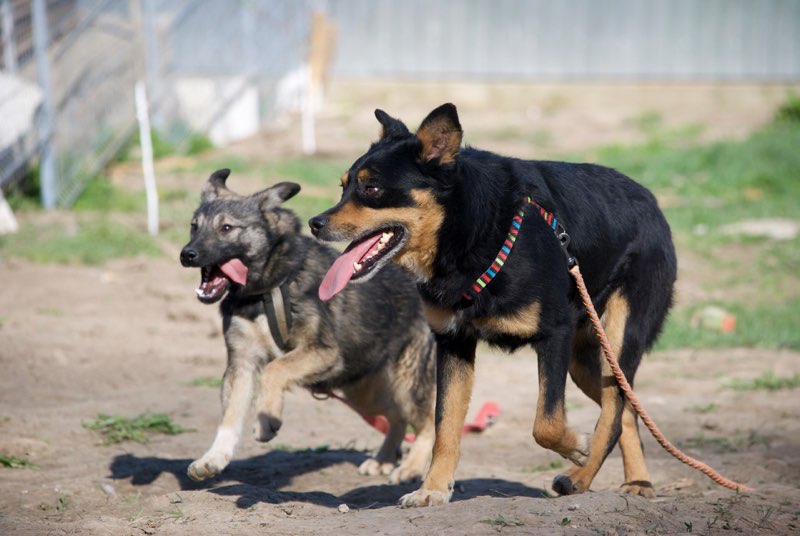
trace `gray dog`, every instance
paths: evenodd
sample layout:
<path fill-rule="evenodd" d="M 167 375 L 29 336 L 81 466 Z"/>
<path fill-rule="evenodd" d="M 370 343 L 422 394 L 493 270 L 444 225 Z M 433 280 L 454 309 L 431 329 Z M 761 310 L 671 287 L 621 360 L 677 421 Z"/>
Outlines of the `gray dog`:
<path fill-rule="evenodd" d="M 211 304 L 223 298 L 221 309 L 228 359 L 221 392 L 223 415 L 211 448 L 188 468 L 188 475 L 196 481 L 216 476 L 228 465 L 239 440 L 255 389 L 257 393 L 255 439 L 269 442 L 280 430 L 285 390 L 299 385 L 314 392 L 335 393 L 362 415 L 385 415 L 390 428 L 378 453 L 358 467 L 361 474 L 388 475 L 393 483 L 419 478 L 428 464 L 434 436 L 435 344 L 422 312 L 421 302 L 412 281 L 399 268 L 386 269 L 366 284 L 349 287 L 330 302 L 322 302 L 316 294 L 324 275 L 337 256 L 336 251 L 300 234 L 300 223 L 295 214 L 279 205 L 301 190 L 296 183 L 281 183 L 249 196 L 237 195 L 225 186 L 230 170 L 222 169 L 211 175 L 191 223 L 191 239 L 179 254 L 183 266 L 200 268 L 201 282 L 196 293 L 201 302 Z M 402 441 L 409 423 L 418 435 L 405 460 L 396 467 Z M 260 370 L 260 386 L 255 385 Z"/>

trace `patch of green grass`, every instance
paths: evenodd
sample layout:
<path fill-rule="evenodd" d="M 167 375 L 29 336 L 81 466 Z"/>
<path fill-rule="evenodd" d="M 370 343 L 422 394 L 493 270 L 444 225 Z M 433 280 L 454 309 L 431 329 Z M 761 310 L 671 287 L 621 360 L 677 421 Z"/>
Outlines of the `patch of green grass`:
<path fill-rule="evenodd" d="M 632 121 L 647 136 L 648 142 L 635 146 L 614 146 L 597 149 L 590 159 L 621 171 L 652 190 L 660 200 L 677 245 L 679 259 L 688 249 L 699 256 L 701 281 L 710 292 L 726 296 L 726 303 L 717 304 L 736 316 L 736 328 L 730 334 L 691 326 L 690 319 L 700 309 L 711 303 L 675 307 L 655 348 L 763 347 L 800 349 L 800 284 L 800 237 L 780 241 L 759 236 L 733 235 L 724 232 L 723 225 L 744 220 L 770 218 L 800 219 L 800 137 L 800 121 L 791 119 L 800 107 L 800 98 L 791 96 L 776 113 L 776 120 L 743 140 L 697 144 L 695 128 L 667 129 L 659 114 L 646 113 Z"/>
<path fill-rule="evenodd" d="M 133 229 L 107 217 L 82 217 L 75 227 L 47 225 L 23 225 L 17 234 L 0 236 L 0 254 L 41 263 L 101 265 L 111 259 L 143 255 L 150 256 L 161 256 L 161 250 L 146 232 Z"/>
<path fill-rule="evenodd" d="M 19 468 L 38 469 L 38 466 L 27 459 L 8 455 L 0 454 L 0 467 L 13 468 Z"/>
<path fill-rule="evenodd" d="M 68 507 L 70 503 L 68 496 L 62 492 L 59 492 L 59 495 L 57 499 L 54 504 L 42 503 L 39 504 L 39 508 L 45 511 L 53 509 L 59 513 L 63 513 Z"/>
<path fill-rule="evenodd" d="M 176 507 L 175 509 L 167 512 L 166 513 L 172 517 L 176 519 L 181 519 L 185 517 L 185 514 L 180 507 Z"/>
<path fill-rule="evenodd" d="M 35 309 L 36 314 L 56 318 L 60 318 L 64 316 L 65 312 L 64 310 L 54 307 L 39 307 Z"/>
<path fill-rule="evenodd" d="M 709 449 L 717 453 L 726 453 L 746 451 L 751 452 L 754 448 L 759 447 L 763 449 L 769 449 L 774 441 L 776 436 L 762 434 L 755 430 L 743 431 L 737 430 L 726 436 L 709 436 L 702 432 L 686 439 L 682 441 L 678 441 L 678 445 L 683 448 Z"/>
<path fill-rule="evenodd" d="M 688 232 L 698 224 L 713 227 L 744 218 L 775 217 L 792 217 L 798 214 L 796 199 L 800 196 L 800 151 L 795 150 L 800 144 L 800 123 L 779 122 L 752 134 L 746 141 L 724 141 L 702 146 L 677 146 L 673 143 L 657 140 L 643 146 L 613 146 L 597 150 L 597 161 L 620 170 L 660 194 L 668 194 L 679 201 L 665 207 L 665 213 L 674 229 Z"/>
<path fill-rule="evenodd" d="M 199 160 L 188 166 L 180 163 L 170 170 L 171 173 L 180 174 L 191 174 L 200 177 L 207 178 L 213 171 L 218 169 L 227 168 L 231 170 L 232 174 L 250 174 L 255 172 L 257 168 L 257 163 L 239 156 L 229 155 L 221 156 L 213 155 L 208 159 Z"/>
<path fill-rule="evenodd" d="M 800 123 L 800 96 L 791 91 L 787 96 L 787 98 L 785 102 L 779 106 L 775 113 L 774 118 L 774 122 L 793 122 Z"/>
<path fill-rule="evenodd" d="M 176 155 L 194 156 L 212 149 L 214 145 L 208 136 L 202 133 L 191 131 L 187 125 L 181 124 L 173 124 L 163 131 L 156 129 L 151 129 L 151 141 L 154 160 Z M 130 162 L 141 158 L 141 147 L 139 131 L 137 128 L 132 136 L 115 158 L 115 162 Z"/>
<path fill-rule="evenodd" d="M 216 377 L 199 377 L 192 380 L 191 383 L 192 386 L 200 386 L 205 387 L 220 388 L 222 384 L 222 378 Z"/>
<path fill-rule="evenodd" d="M 759 390 L 774 391 L 786 389 L 794 389 L 800 386 L 800 374 L 796 374 L 786 377 L 780 377 L 771 372 L 764 372 L 760 377 L 749 380 L 733 379 L 726 386 L 737 391 L 752 391 Z"/>
<path fill-rule="evenodd" d="M 714 412 L 718 410 L 720 406 L 714 403 L 710 403 L 704 406 L 696 406 L 689 408 L 688 412 L 689 411 L 700 414 L 706 414 Z"/>
<path fill-rule="evenodd" d="M 131 193 L 117 187 L 106 178 L 102 176 L 97 176 L 90 180 L 81 194 L 76 200 L 73 206 L 73 210 L 84 211 L 113 211 L 129 213 L 146 213 L 146 198 L 144 192 Z"/>
<path fill-rule="evenodd" d="M 335 205 L 338 201 L 338 196 L 339 192 L 337 188 L 336 195 L 327 196 L 305 195 L 302 192 L 284 204 L 285 207 L 295 212 L 300 219 L 302 228 L 307 228 L 307 221 L 312 217 L 322 212 Z"/>
<path fill-rule="evenodd" d="M 500 528 L 506 527 L 517 526 L 523 526 L 524 522 L 514 519 L 505 518 L 501 513 L 495 517 L 483 520 L 480 522 Z"/>
<path fill-rule="evenodd" d="M 549 464 L 544 464 L 531 467 L 523 468 L 522 472 L 528 473 L 537 472 L 541 472 L 551 470 L 557 470 L 563 468 L 564 464 L 562 460 L 559 459 L 551 461 Z"/>
<path fill-rule="evenodd" d="M 230 168 L 233 173 L 242 173 L 253 174 L 264 177 L 264 186 L 284 181 L 299 183 L 302 187 L 301 192 L 285 203 L 285 207 L 295 211 L 303 224 L 311 217 L 333 206 L 338 200 L 341 193 L 339 180 L 343 172 L 349 167 L 348 163 L 316 158 L 295 158 L 259 165 L 238 157 L 202 162 L 202 172 L 225 167 Z"/>
<path fill-rule="evenodd" d="M 259 169 L 259 173 L 274 182 L 285 181 L 297 182 L 306 185 L 311 185 L 331 188 L 338 191 L 342 174 L 349 168 L 350 164 L 340 161 L 315 158 L 294 158 L 266 164 Z"/>
<path fill-rule="evenodd" d="M 705 449 L 713 449 L 715 452 L 724 453 L 736 452 L 740 445 L 736 442 L 726 437 L 710 437 L 702 433 L 686 439 L 683 443 L 683 447 Z"/>
<path fill-rule="evenodd" d="M 100 413 L 96 419 L 82 424 L 85 428 L 99 432 L 104 438 L 102 445 L 108 445 L 128 441 L 143 443 L 148 441 L 147 434 L 153 434 L 157 433 L 170 435 L 174 435 L 190 431 L 173 422 L 168 415 L 160 413 L 144 413 L 134 418 L 130 418 Z"/>
<path fill-rule="evenodd" d="M 185 147 L 184 152 L 187 156 L 192 156 L 200 154 L 214 148 L 214 144 L 207 135 L 199 133 L 191 133 L 181 145 Z"/>
<path fill-rule="evenodd" d="M 800 301 L 792 299 L 780 302 L 781 296 L 775 296 L 777 303 L 757 306 L 731 302 L 720 306 L 736 316 L 736 326 L 734 332 L 724 333 L 716 330 L 691 326 L 691 320 L 695 312 L 706 304 L 675 308 L 668 318 L 663 332 L 655 346 L 656 350 L 679 348 L 758 347 L 773 349 L 786 348 L 800 350 L 800 332 L 797 328 L 800 323 Z"/>
<path fill-rule="evenodd" d="M 40 172 L 38 164 L 29 167 L 22 178 L 19 180 L 4 194 L 7 201 L 14 212 L 38 209 L 41 205 L 41 197 Z"/>
<path fill-rule="evenodd" d="M 69 500 L 67 496 L 63 493 L 59 493 L 59 497 L 56 503 L 55 507 L 56 511 L 60 513 L 67 509 L 69 505 Z"/>

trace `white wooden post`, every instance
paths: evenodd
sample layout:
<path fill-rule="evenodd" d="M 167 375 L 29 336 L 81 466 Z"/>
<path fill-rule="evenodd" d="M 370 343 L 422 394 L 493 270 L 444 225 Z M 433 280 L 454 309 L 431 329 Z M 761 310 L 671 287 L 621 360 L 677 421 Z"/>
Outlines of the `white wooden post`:
<path fill-rule="evenodd" d="M 158 234 L 159 227 L 158 204 L 158 198 L 153 161 L 153 152 L 146 91 L 144 82 L 138 80 L 135 85 L 136 114 L 139 127 L 141 153 L 144 182 L 146 194 L 148 218 L 148 233 L 153 236 Z"/>

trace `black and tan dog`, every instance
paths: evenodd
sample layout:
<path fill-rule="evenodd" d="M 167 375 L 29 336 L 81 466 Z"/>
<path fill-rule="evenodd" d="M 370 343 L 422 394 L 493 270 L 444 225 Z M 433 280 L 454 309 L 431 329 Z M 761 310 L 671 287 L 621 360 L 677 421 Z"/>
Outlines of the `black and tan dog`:
<path fill-rule="evenodd" d="M 539 396 L 533 431 L 534 440 L 575 463 L 552 484 L 559 494 L 586 492 L 607 455 L 619 441 L 623 457 L 626 491 L 650 497 L 654 493 L 644 461 L 635 415 L 627 405 L 603 357 L 567 269 L 567 261 L 556 233 L 570 233 L 569 251 L 577 259 L 612 346 L 631 384 L 642 356 L 657 337 L 672 300 L 676 261 L 670 230 L 651 192 L 620 173 L 598 165 L 520 160 L 461 146 L 462 132 L 455 106 L 447 103 L 431 112 L 413 135 L 402 122 L 377 109 L 376 116 L 382 126 L 381 138 L 342 176 L 343 195 L 336 206 L 310 220 L 311 231 L 320 239 L 354 241 L 327 274 L 319 293 L 329 299 L 351 280 L 367 281 L 392 260 L 416 276 L 429 323 L 438 336 L 436 434 L 431 466 L 420 489 L 400 499 L 403 506 L 439 504 L 450 501 L 460 446 L 460 434 L 472 388 L 476 343 L 480 339 L 510 351 L 530 344 L 538 354 Z M 567 375 L 602 408 L 593 434 L 578 434 L 566 425 L 564 394 Z"/>
<path fill-rule="evenodd" d="M 250 196 L 238 196 L 225 186 L 229 170 L 219 170 L 211 176 L 191 223 L 191 239 L 179 254 L 183 266 L 201 268 L 201 282 L 196 294 L 202 303 L 213 303 L 223 298 L 221 309 L 228 359 L 221 392 L 223 415 L 211 448 L 188 468 L 188 475 L 198 481 L 217 475 L 228 465 L 241 434 L 253 394 L 257 390 L 255 438 L 265 442 L 273 438 L 281 426 L 285 390 L 296 385 L 320 392 L 337 392 L 361 415 L 385 415 L 390 425 L 379 452 L 359 467 L 361 474 L 387 474 L 394 483 L 420 477 L 428 463 L 434 435 L 435 341 L 425 321 L 421 302 L 410 278 L 401 269 L 387 270 L 367 284 L 351 288 L 325 304 L 316 295 L 323 276 L 338 253 L 301 233 L 298 217 L 279 205 L 301 189 L 296 183 L 281 183 Z M 394 467 L 408 423 L 417 431 L 417 438 L 404 462 Z M 256 387 L 257 372 L 261 371 L 260 386 Z"/>

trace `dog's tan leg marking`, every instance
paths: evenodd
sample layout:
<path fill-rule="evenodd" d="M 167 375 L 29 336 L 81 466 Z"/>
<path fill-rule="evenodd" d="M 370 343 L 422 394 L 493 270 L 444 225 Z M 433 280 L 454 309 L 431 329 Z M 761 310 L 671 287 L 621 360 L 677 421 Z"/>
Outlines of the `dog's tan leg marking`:
<path fill-rule="evenodd" d="M 217 475 L 228 465 L 241 436 L 244 423 L 252 399 L 255 373 L 262 350 L 250 342 L 256 340 L 249 331 L 252 327 L 249 322 L 238 322 L 233 319 L 226 335 L 228 346 L 228 364 L 223 379 L 221 398 L 223 413 L 213 444 L 205 454 L 189 466 L 187 473 L 190 478 L 197 481 L 207 479 Z"/>
<path fill-rule="evenodd" d="M 274 438 L 282 424 L 282 414 L 285 391 L 294 385 L 305 384 L 312 384 L 330 377 L 339 372 L 343 365 L 335 348 L 306 348 L 302 347 L 290 351 L 282 357 L 269 363 L 262 369 L 260 390 L 256 406 L 256 422 L 253 429 L 254 436 L 257 440 L 265 442 Z"/>
<path fill-rule="evenodd" d="M 468 355 L 457 356 L 440 349 L 445 355 L 438 362 L 442 370 L 437 370 L 437 376 L 444 380 L 437 382 L 437 418 L 431 465 L 420 489 L 402 497 L 399 502 L 402 507 L 439 505 L 449 502 L 453 492 L 455 471 L 460 455 L 460 439 L 471 395 L 474 375 L 475 341 L 471 341 Z"/>
<path fill-rule="evenodd" d="M 613 447 L 615 425 L 619 425 L 623 408 L 623 401 L 620 396 L 618 386 L 608 363 L 604 357 L 601 360 L 601 377 L 599 383 L 599 395 L 601 410 L 591 442 L 591 446 L 588 459 L 584 465 L 572 467 L 554 479 L 554 488 L 561 494 L 581 493 L 588 490 L 607 455 Z M 617 291 L 610 296 L 601 320 L 610 344 L 616 356 L 620 355 L 629 311 L 627 300 Z"/>
<path fill-rule="evenodd" d="M 576 464 L 581 466 L 588 459 L 590 439 L 588 435 L 577 433 L 566 425 L 566 414 L 563 404 L 559 404 L 554 410 L 552 415 L 547 415 L 544 410 L 545 406 L 546 380 L 540 376 L 539 381 L 539 395 L 537 405 L 537 411 L 533 431 L 533 437 L 540 446 L 552 450 Z"/>
<path fill-rule="evenodd" d="M 653 498 L 655 494 L 646 465 L 637 423 L 638 417 L 630 405 L 626 404 L 622 417 L 622 433 L 619 442 L 623 460 L 625 484 L 621 485 L 623 490 L 630 494 Z"/>

